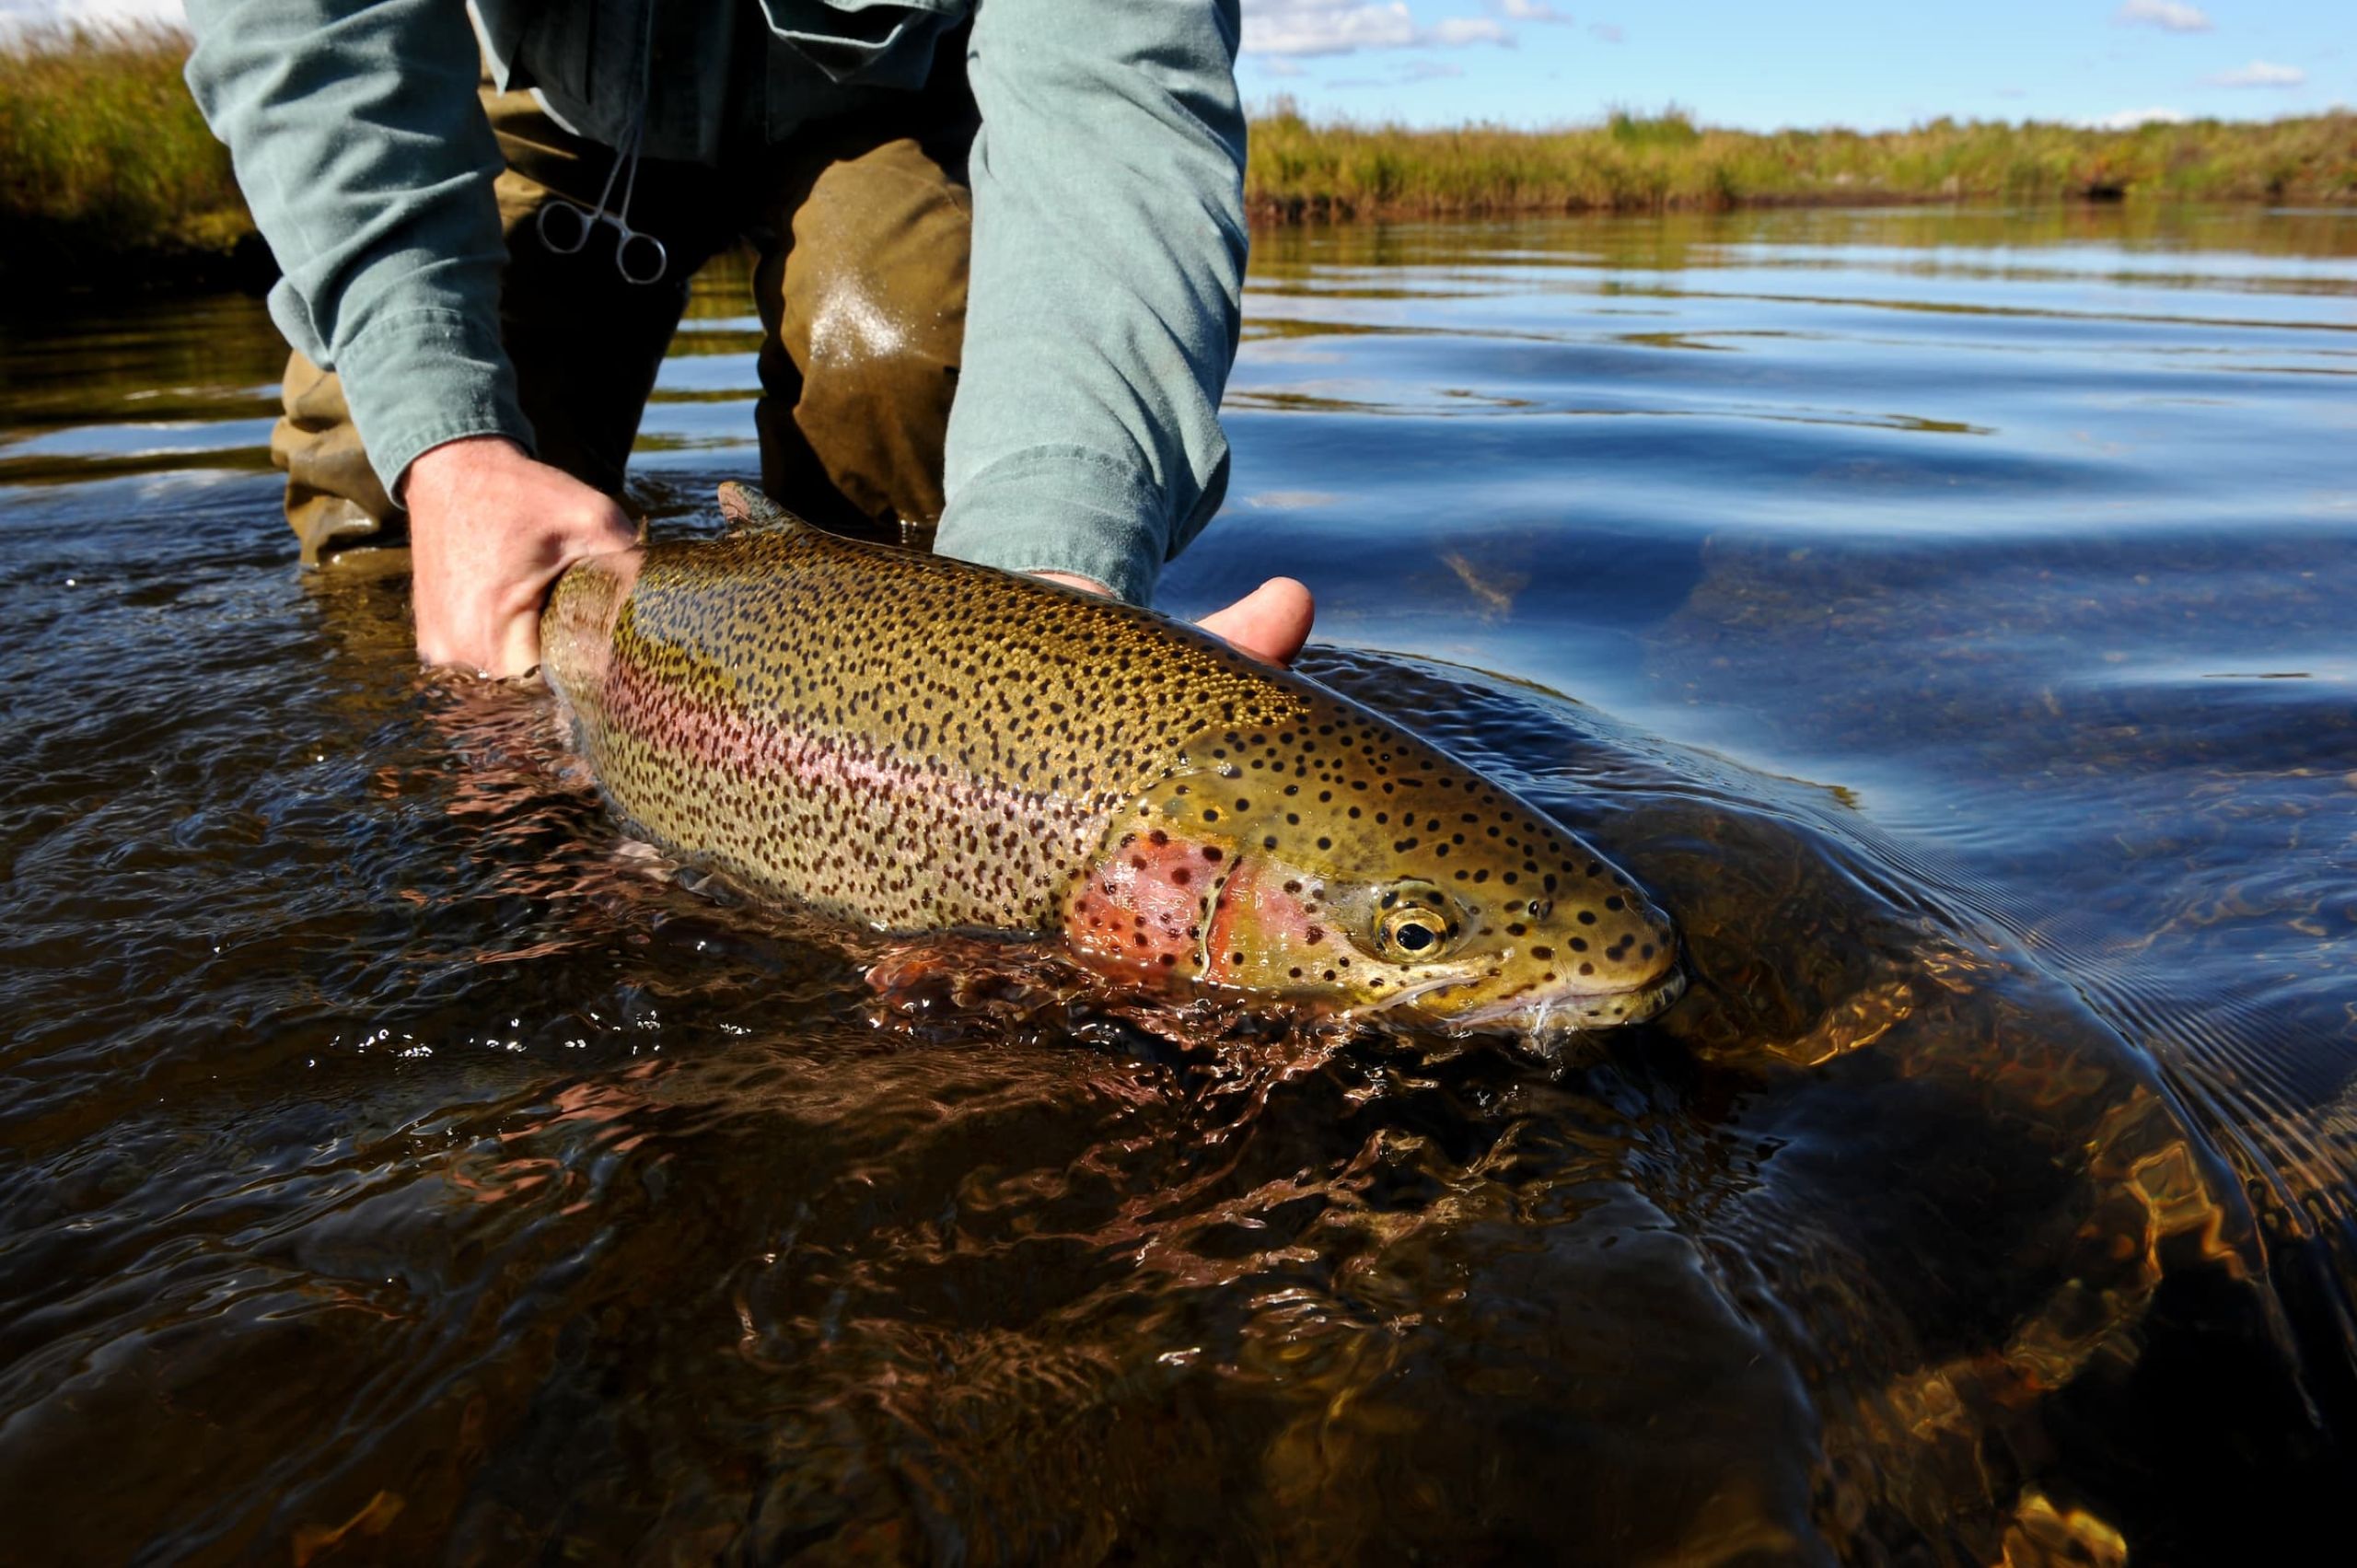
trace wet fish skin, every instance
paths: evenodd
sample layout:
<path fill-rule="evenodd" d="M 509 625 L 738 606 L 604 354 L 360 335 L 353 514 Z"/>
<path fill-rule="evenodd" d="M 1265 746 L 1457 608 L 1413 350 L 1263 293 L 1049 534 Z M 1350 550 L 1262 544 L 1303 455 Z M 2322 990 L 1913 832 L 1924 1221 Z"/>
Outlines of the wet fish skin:
<path fill-rule="evenodd" d="M 754 492 L 724 486 L 723 507 L 749 525 L 719 540 L 666 544 L 578 563 L 560 580 L 542 620 L 543 670 L 570 712 L 576 743 L 618 813 L 644 837 L 752 890 L 886 930 L 966 928 L 1061 935 L 1079 960 L 1109 974 L 1405 1011 L 1445 1024 L 1561 1028 L 1634 1020 L 1666 1005 L 1679 985 L 1671 926 L 1617 867 L 1536 810 L 1388 721 L 1301 676 L 1263 665 L 1196 629 L 1137 607 L 960 562 L 844 540 L 802 525 Z"/>

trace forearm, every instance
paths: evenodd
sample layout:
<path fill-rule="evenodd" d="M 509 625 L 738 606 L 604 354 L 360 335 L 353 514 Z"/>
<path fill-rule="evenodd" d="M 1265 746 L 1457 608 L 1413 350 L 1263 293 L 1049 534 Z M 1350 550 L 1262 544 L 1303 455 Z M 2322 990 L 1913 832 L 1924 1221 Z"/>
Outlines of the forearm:
<path fill-rule="evenodd" d="M 356 427 L 389 492 L 419 452 L 461 436 L 494 434 L 528 444 L 531 433 L 516 402 L 513 372 L 499 343 L 498 287 L 505 255 L 493 185 L 502 161 L 477 97 L 479 51 L 459 0 L 188 0 L 198 41 L 187 78 L 214 131 L 229 145 L 241 187 L 283 273 L 271 302 L 273 317 L 297 350 L 341 373 Z"/>
<path fill-rule="evenodd" d="M 969 64 L 983 122 L 970 165 L 976 217 L 966 342 L 947 439 L 946 510 L 937 540 L 944 552 L 1010 569 L 1066 572 L 1104 583 L 1127 598 L 1149 598 L 1157 572 L 1218 509 L 1229 459 L 1216 409 L 1235 354 L 1246 242 L 1240 188 L 1245 129 L 1232 74 L 1238 23 L 1233 0 L 1108 0 L 1081 17 L 1057 0 L 982 0 Z"/>

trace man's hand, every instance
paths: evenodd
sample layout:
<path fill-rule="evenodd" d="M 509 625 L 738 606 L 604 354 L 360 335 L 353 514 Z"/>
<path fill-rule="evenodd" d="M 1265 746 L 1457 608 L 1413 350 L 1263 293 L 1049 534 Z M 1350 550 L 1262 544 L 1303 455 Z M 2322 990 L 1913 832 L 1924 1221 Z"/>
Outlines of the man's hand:
<path fill-rule="evenodd" d="M 432 447 L 409 466 L 403 489 L 412 538 L 416 644 L 420 656 L 428 665 L 453 665 L 500 677 L 524 674 L 540 662 L 539 617 L 549 587 L 568 565 L 583 557 L 633 549 L 638 542 L 633 525 L 612 499 L 552 467 L 539 463 L 505 438 L 480 436 Z"/>
<path fill-rule="evenodd" d="M 1197 624 L 1252 656 L 1277 666 L 1288 666 L 1308 638 L 1315 612 L 1310 590 L 1295 579 L 1280 577 L 1268 580 L 1240 601 L 1202 618 Z M 1070 574 L 1045 572 L 1034 574 L 1043 579 L 1100 594 L 1108 591 L 1102 584 Z"/>

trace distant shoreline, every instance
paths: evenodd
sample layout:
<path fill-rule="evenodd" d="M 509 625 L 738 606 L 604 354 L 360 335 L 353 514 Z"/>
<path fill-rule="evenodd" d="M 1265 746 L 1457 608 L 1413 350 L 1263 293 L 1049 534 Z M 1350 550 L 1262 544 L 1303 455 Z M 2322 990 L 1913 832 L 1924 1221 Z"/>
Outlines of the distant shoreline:
<path fill-rule="evenodd" d="M 1598 126 L 1532 131 L 1487 126 L 1438 130 L 1310 122 L 1282 100 L 1252 121 L 1245 197 L 1254 223 L 1942 203 L 2200 202 L 2357 205 L 2357 113 L 2340 112 L 2259 122 L 2205 121 L 2102 130 L 2051 124 L 1942 121 L 1899 132 L 1736 132 L 1698 126 L 1681 113 L 1617 114 Z M 183 292 L 267 285 L 273 270 L 232 179 L 227 156 L 205 129 L 179 76 L 189 41 L 175 29 L 133 27 L 18 35 L 0 46 L 0 278 L 9 283 Z"/>
<path fill-rule="evenodd" d="M 1246 195 L 1259 221 L 1944 203 L 2198 202 L 2357 205 L 2357 113 L 2340 112 L 2263 122 L 2194 121 L 2107 131 L 2051 123 L 1938 121 L 1902 131 L 1872 133 L 1829 130 L 1757 133 L 1704 128 L 1677 110 L 1649 117 L 1618 112 L 1601 125 L 1539 132 L 1482 126 L 1438 130 L 1311 122 L 1283 102 L 1252 122 Z"/>

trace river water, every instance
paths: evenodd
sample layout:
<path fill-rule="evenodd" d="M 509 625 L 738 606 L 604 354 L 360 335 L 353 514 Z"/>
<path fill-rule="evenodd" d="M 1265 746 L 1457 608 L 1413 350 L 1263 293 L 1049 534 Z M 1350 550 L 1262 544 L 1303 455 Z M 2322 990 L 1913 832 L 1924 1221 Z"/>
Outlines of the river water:
<path fill-rule="evenodd" d="M 1620 858 L 1681 923 L 1695 983 L 1668 1016 L 1554 1054 L 1235 1014 L 1153 1016 L 998 975 L 881 997 L 862 981 L 877 941 L 720 901 L 623 842 L 552 749 L 532 698 L 413 673 L 397 579 L 296 571 L 264 453 L 281 351 L 253 300 L 57 301 L 0 325 L 0 1562 L 1402 1561 L 2075 1562 L 2253 1561 L 2341 1515 L 2357 1444 L 2357 214 L 2122 209 L 1829 212 L 1290 230 L 1259 236 L 1229 417 L 1237 462 L 1227 514 L 1166 580 L 1165 608 L 1199 613 L 1278 570 L 1318 589 L 1321 641 L 1304 666 L 1514 784 Z M 711 529 L 713 483 L 752 474 L 756 330 L 734 276 L 703 285 L 646 422 L 637 492 L 665 530 Z"/>

